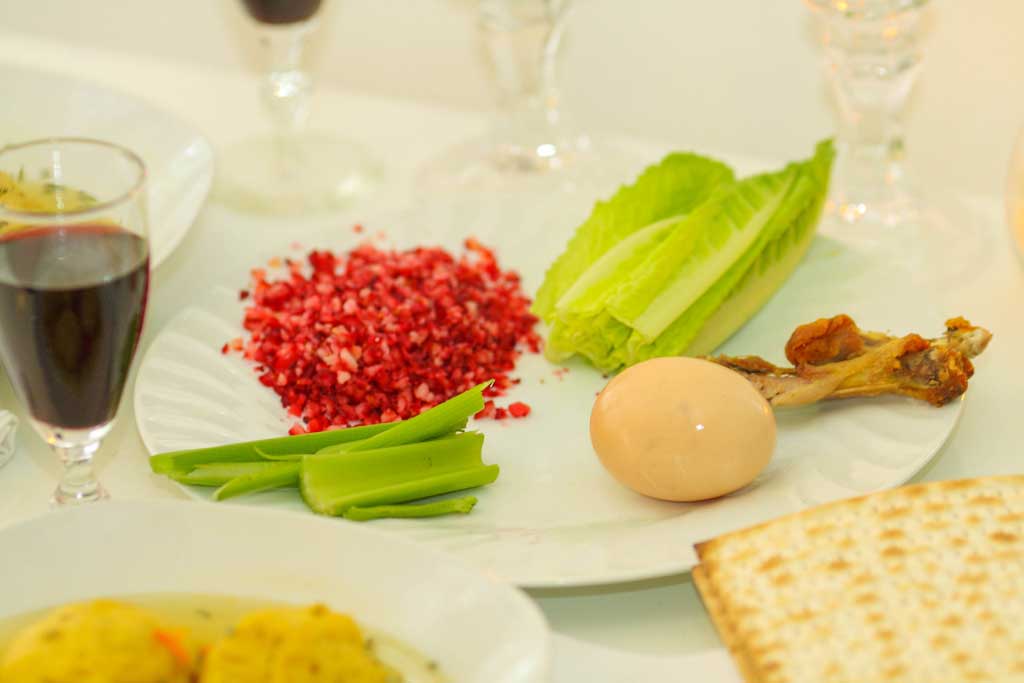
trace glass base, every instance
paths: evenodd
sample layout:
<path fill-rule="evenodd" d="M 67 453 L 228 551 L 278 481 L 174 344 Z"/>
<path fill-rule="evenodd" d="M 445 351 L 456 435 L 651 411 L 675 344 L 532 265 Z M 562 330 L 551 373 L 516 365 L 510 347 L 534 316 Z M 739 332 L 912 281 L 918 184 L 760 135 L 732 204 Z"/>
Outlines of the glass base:
<path fill-rule="evenodd" d="M 246 139 L 224 150 L 218 160 L 218 177 L 214 198 L 237 210 L 260 214 L 292 214 L 311 211 L 325 211 L 343 208 L 373 191 L 381 183 L 382 169 L 357 143 L 323 133 L 306 132 L 287 136 L 268 135 Z"/>
<path fill-rule="evenodd" d="M 583 167 L 596 164 L 601 156 L 586 135 L 567 136 L 559 142 L 502 142 L 489 135 L 464 142 L 445 151 L 425 164 L 418 173 L 417 186 L 425 191 L 499 191 L 520 189 L 535 185 L 550 185 L 577 173 Z"/>
<path fill-rule="evenodd" d="M 908 273 L 910 285 L 954 287 L 972 279 L 981 273 L 989 259 L 990 244 L 979 224 L 980 219 L 959 202 L 948 198 L 925 198 L 909 194 L 882 205 L 852 204 L 833 198 L 828 202 L 819 232 L 877 264 L 877 268 L 897 268 Z"/>
<path fill-rule="evenodd" d="M 658 156 L 648 149 L 624 139 L 607 140 L 602 136 L 600 146 L 590 147 L 586 158 L 577 158 L 577 162 L 548 172 L 501 173 L 493 169 L 472 177 L 479 182 L 443 183 L 431 174 L 444 165 L 428 165 L 421 170 L 408 214 L 415 219 L 421 241 L 455 247 L 469 235 L 495 250 L 503 266 L 513 266 L 523 278 L 524 288 L 531 291 L 540 285 L 547 268 L 564 249 L 573 232 L 592 212 L 596 202 L 610 198 L 623 184 L 630 183 Z M 434 157 L 443 162 L 445 157 Z"/>
<path fill-rule="evenodd" d="M 103 438 L 107 436 L 113 427 L 113 421 L 95 427 L 79 429 L 70 429 L 53 426 L 37 420 L 32 420 L 33 426 L 36 430 L 52 448 L 63 464 L 63 472 L 59 483 L 51 498 L 51 507 L 74 506 L 108 499 L 109 495 L 96 478 L 93 462 L 93 456 L 98 449 Z"/>
<path fill-rule="evenodd" d="M 920 210 L 919 201 L 912 196 L 893 192 L 881 192 L 869 197 L 861 195 L 847 196 L 837 192 L 830 196 L 825 211 L 838 220 L 851 225 L 863 224 L 869 226 L 899 226 L 916 221 Z"/>
<path fill-rule="evenodd" d="M 89 485 L 78 487 L 70 487 L 63 483 L 57 487 L 51 499 L 51 507 L 61 507 L 81 505 L 110 499 L 110 495 L 98 482 L 94 481 Z"/>

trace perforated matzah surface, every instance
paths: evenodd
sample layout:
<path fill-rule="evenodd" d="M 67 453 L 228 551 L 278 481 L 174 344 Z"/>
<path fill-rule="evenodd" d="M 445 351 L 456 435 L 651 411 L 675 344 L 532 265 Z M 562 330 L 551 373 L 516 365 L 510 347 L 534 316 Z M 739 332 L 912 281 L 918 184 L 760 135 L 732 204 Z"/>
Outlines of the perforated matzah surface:
<path fill-rule="evenodd" d="M 828 505 L 724 536 L 697 547 L 702 565 L 693 573 L 699 590 L 723 639 L 749 683 L 951 683 L 1024 681 L 1024 475 L 915 485 Z"/>

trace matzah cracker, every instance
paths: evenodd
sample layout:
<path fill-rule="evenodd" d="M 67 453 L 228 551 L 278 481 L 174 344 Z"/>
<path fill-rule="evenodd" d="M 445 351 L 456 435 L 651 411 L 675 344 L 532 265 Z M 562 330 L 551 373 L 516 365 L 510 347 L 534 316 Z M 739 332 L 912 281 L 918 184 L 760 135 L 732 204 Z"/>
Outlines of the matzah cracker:
<path fill-rule="evenodd" d="M 827 505 L 726 535 L 696 547 L 702 563 L 694 572 L 695 583 L 720 634 L 748 683 L 911 683 L 1024 682 L 1024 475 L 915 485 Z"/>

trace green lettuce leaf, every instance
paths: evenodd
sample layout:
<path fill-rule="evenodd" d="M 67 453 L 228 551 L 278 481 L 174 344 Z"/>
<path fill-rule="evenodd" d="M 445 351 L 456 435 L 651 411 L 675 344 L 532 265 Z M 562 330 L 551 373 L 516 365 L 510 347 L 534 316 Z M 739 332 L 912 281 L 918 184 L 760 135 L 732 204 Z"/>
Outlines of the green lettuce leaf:
<path fill-rule="evenodd" d="M 619 345 L 620 354 L 616 359 L 620 365 L 633 364 L 650 358 L 669 355 L 708 353 L 691 348 L 695 339 L 714 314 L 722 309 L 730 298 L 737 298 L 729 304 L 734 306 L 742 296 L 748 301 L 754 296 L 760 294 L 760 301 L 727 332 L 726 337 L 736 330 L 775 292 L 800 260 L 782 260 L 779 249 L 786 245 L 799 251 L 801 256 L 809 245 L 828 189 L 817 184 L 813 168 L 799 167 L 795 178 L 789 190 L 758 239 L 727 271 L 652 342 L 636 329 L 625 345 Z M 776 264 L 786 263 L 790 268 L 781 279 L 776 272 L 775 286 L 769 288 L 767 280 L 750 277 L 765 266 L 761 262 L 774 260 Z M 826 164 L 831 162 L 831 150 L 822 150 L 823 156 L 815 159 Z M 744 285 L 762 288 L 745 295 L 740 286 Z"/>
<path fill-rule="evenodd" d="M 533 312 L 550 322 L 557 303 L 582 275 L 609 250 L 634 233 L 659 221 L 688 213 L 704 202 L 716 187 L 733 180 L 733 171 L 721 162 L 694 154 L 677 153 L 667 156 L 661 163 L 647 168 L 632 185 L 622 187 L 610 200 L 598 202 L 588 219 L 579 227 L 565 250 L 549 269 L 533 303 Z"/>
<path fill-rule="evenodd" d="M 830 140 L 819 144 L 813 158 L 789 165 L 780 171 L 720 185 L 686 215 L 642 228 L 592 261 L 562 293 L 548 319 L 552 327 L 545 350 L 549 358 L 559 361 L 578 352 L 607 373 L 651 357 L 710 351 L 754 314 L 796 267 L 810 243 L 827 193 L 833 150 Z"/>
<path fill-rule="evenodd" d="M 814 164 L 807 168 L 818 188 L 817 196 L 787 230 L 767 245 L 754 264 L 715 312 L 707 319 L 697 334 L 685 349 L 687 355 L 699 356 L 711 354 L 769 301 L 797 267 L 812 244 L 828 192 L 831 164 L 834 153 L 830 142 L 825 142 L 818 145 Z"/>

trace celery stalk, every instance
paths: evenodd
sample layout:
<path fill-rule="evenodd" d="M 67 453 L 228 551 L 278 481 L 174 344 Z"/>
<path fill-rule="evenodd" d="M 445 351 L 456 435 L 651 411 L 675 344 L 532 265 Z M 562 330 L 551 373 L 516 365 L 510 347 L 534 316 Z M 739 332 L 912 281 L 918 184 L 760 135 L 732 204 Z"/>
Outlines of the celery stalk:
<path fill-rule="evenodd" d="M 202 486 L 220 486 L 233 479 L 265 471 L 269 467 L 274 467 L 277 463 L 270 462 L 229 462 L 227 463 L 214 463 L 197 466 L 188 473 L 183 473 L 176 471 L 168 473 L 169 477 L 183 484 Z"/>
<path fill-rule="evenodd" d="M 177 473 L 184 476 L 199 464 L 235 462 L 256 462 L 264 460 L 259 451 L 274 455 L 284 455 L 298 453 L 311 453 L 330 445 L 366 439 L 402 423 L 389 423 L 354 427 L 301 435 L 281 437 L 198 449 L 192 449 L 159 454 L 149 458 L 152 471 L 162 474 Z"/>
<path fill-rule="evenodd" d="M 321 454 L 304 458 L 301 467 L 300 490 L 309 507 L 319 514 L 340 515 L 353 506 L 375 506 L 405 502 L 492 483 L 500 472 L 497 465 L 484 466 L 481 456 L 483 437 L 480 433 L 468 432 L 435 440 L 379 449 L 336 454 Z"/>
<path fill-rule="evenodd" d="M 294 462 L 300 461 L 307 453 L 291 453 L 275 454 L 269 453 L 258 447 L 253 450 L 255 450 L 262 460 L 273 462 L 289 461 Z"/>
<path fill-rule="evenodd" d="M 474 467 L 418 478 L 413 478 L 380 487 L 354 491 L 331 498 L 321 497 L 312 500 L 320 503 L 319 508 L 312 508 L 320 514 L 341 515 L 352 506 L 365 507 L 408 502 L 442 494 L 488 485 L 496 480 L 500 472 L 499 465 L 481 465 Z"/>
<path fill-rule="evenodd" d="M 401 443 L 391 444 L 394 445 L 401 445 L 418 441 L 440 438 L 446 436 L 450 435 L 465 429 L 468 424 L 468 417 L 460 420 L 447 423 L 447 427 L 442 427 L 432 430 L 433 435 L 426 439 L 415 438 L 415 434 L 401 438 Z M 337 444 L 325 447 L 316 451 L 317 455 L 334 454 L 343 453 L 353 451 L 364 450 L 361 442 L 369 439 L 365 439 L 357 442 L 349 442 Z M 283 456 L 271 456 L 267 459 L 281 459 Z"/>
<path fill-rule="evenodd" d="M 214 492 L 214 500 L 220 501 L 241 495 L 279 488 L 294 486 L 298 483 L 299 479 L 301 464 L 297 462 L 280 462 L 278 463 L 265 463 L 269 466 L 260 471 L 231 479 Z"/>
<path fill-rule="evenodd" d="M 392 428 L 359 441 L 347 442 L 334 449 L 330 449 L 335 453 L 349 453 L 386 448 L 430 440 L 445 436 L 465 427 L 469 417 L 484 408 L 483 391 L 492 385 L 493 379 L 474 387 L 416 416 L 396 424 Z"/>
<path fill-rule="evenodd" d="M 354 521 L 365 521 L 383 518 L 421 518 L 438 516 L 450 514 L 468 514 L 473 508 L 477 502 L 477 498 L 473 496 L 467 496 L 422 504 L 385 505 L 366 507 L 352 506 L 343 513 L 344 518 Z"/>

